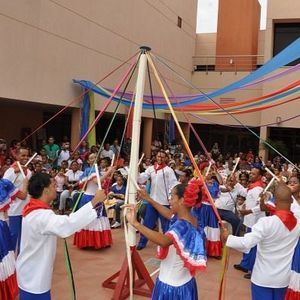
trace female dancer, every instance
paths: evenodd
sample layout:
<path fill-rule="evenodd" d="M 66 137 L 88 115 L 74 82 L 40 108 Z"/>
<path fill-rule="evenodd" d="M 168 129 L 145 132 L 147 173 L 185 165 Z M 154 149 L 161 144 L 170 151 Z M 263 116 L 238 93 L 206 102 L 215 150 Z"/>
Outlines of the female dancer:
<path fill-rule="evenodd" d="M 112 238 L 110 224 L 106 214 L 105 208 L 103 203 L 101 203 L 102 207 L 97 219 L 93 221 L 87 226 L 80 231 L 75 233 L 74 238 L 74 244 L 79 248 L 84 248 L 91 247 L 97 249 L 108 247 L 112 244 Z M 97 179 L 95 167 L 95 161 L 96 155 L 92 152 L 88 157 L 89 167 L 85 169 L 85 170 L 81 177 L 80 182 L 80 187 L 86 186 L 85 190 L 78 204 L 78 208 L 80 208 L 92 200 L 95 194 L 98 189 Z M 110 168 L 101 178 L 102 183 L 110 174 L 114 172 L 114 168 Z"/>
<path fill-rule="evenodd" d="M 170 225 L 169 229 L 165 234 L 149 229 L 138 222 L 136 218 L 136 210 L 134 205 L 128 205 L 126 217 L 129 223 L 150 240 L 160 246 L 158 250 L 158 256 L 162 261 L 160 267 L 160 272 L 153 291 L 152 299 L 158 300 L 185 299 L 194 300 L 198 299 L 197 287 L 195 278 L 194 278 L 196 271 L 206 269 L 206 256 L 204 242 L 204 233 L 198 225 L 197 219 L 191 215 L 191 208 L 199 201 L 201 193 L 201 186 L 197 181 L 193 181 L 188 184 L 178 184 L 172 189 L 170 203 L 170 209 L 153 200 L 143 189 L 140 193 L 140 199 L 146 199 L 161 215 L 170 220 Z"/>

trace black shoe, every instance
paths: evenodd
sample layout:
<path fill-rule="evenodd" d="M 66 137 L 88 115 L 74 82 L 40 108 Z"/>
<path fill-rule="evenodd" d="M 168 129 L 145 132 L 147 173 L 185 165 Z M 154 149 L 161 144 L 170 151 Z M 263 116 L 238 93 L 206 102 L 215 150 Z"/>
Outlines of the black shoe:
<path fill-rule="evenodd" d="M 211 257 L 217 260 L 221 260 L 222 258 L 222 256 L 213 256 Z"/>
<path fill-rule="evenodd" d="M 247 279 L 251 279 L 251 273 L 248 273 L 244 275 L 244 278 Z"/>
<path fill-rule="evenodd" d="M 248 270 L 243 267 L 239 264 L 235 264 L 233 267 L 236 269 L 245 273 L 248 273 Z"/>
<path fill-rule="evenodd" d="M 144 246 L 139 245 L 135 248 L 139 251 L 145 248 L 145 246 Z"/>

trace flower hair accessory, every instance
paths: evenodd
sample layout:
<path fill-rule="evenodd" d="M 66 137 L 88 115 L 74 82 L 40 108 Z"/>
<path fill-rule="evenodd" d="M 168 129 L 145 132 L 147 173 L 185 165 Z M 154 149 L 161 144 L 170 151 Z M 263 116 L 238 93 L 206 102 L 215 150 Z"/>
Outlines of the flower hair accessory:
<path fill-rule="evenodd" d="M 203 183 L 198 179 L 192 179 L 188 184 L 185 190 L 184 195 L 184 203 L 187 207 L 191 207 L 195 206 L 198 201 L 199 195 L 200 190 L 202 190 Z"/>

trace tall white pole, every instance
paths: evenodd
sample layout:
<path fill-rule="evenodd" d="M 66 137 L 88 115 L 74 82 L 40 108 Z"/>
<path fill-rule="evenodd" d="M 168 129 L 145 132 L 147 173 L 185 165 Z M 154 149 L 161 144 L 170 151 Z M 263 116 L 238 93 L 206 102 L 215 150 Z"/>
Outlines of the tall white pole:
<path fill-rule="evenodd" d="M 143 98 L 144 92 L 147 63 L 147 58 L 145 52 L 151 49 L 147 47 L 141 47 L 141 54 L 139 62 L 138 75 L 136 85 L 136 90 L 134 106 L 134 111 L 132 128 L 132 136 L 131 147 L 130 160 L 128 182 L 128 187 L 127 191 L 128 195 L 128 202 L 132 204 L 136 204 L 136 197 L 137 189 L 134 183 L 130 178 L 137 179 L 138 171 L 139 152 L 140 142 L 140 137 L 141 121 Z M 129 224 L 129 231 L 128 238 L 130 246 L 136 246 L 136 232 L 134 228 Z"/>

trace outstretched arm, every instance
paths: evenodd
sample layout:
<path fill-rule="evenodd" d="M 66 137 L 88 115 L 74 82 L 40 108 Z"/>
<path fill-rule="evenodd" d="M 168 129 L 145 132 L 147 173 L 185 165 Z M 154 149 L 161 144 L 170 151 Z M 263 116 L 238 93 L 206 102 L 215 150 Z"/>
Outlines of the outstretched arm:
<path fill-rule="evenodd" d="M 150 196 L 144 189 L 140 189 L 142 190 L 138 191 L 138 195 L 140 199 L 144 199 L 145 200 L 149 203 L 164 217 L 168 219 L 171 219 L 173 215 L 170 209 L 160 204 L 150 197 Z"/>
<path fill-rule="evenodd" d="M 167 247 L 173 244 L 173 243 L 172 239 L 165 235 L 159 232 L 150 229 L 139 223 L 136 218 L 136 208 L 135 206 L 131 204 L 126 206 L 126 217 L 129 223 L 148 239 L 155 243 L 156 244 L 162 247 Z"/>

